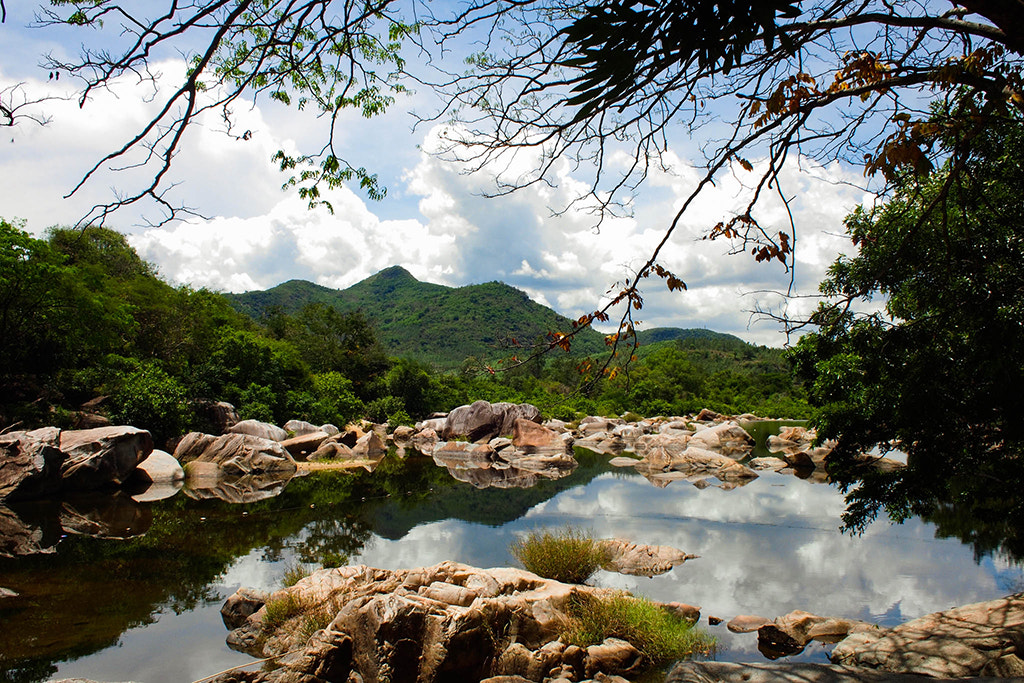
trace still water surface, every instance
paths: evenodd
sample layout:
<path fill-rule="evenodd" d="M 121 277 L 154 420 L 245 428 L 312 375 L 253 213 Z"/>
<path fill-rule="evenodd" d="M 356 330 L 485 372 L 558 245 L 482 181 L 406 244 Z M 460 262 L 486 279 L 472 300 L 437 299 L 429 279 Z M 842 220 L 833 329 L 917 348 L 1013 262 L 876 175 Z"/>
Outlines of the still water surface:
<path fill-rule="evenodd" d="M 701 490 L 682 480 L 659 489 L 630 469 L 611 468 L 608 456 L 577 450 L 580 467 L 568 477 L 526 489 L 478 489 L 453 479 L 428 458 L 387 458 L 374 473 L 326 472 L 290 481 L 281 496 L 245 505 L 192 499 L 182 494 L 143 507 L 152 520 L 143 535 L 123 540 L 65 534 L 52 554 L 0 561 L 0 586 L 18 591 L 19 597 L 0 600 L 0 681 L 37 681 L 67 677 L 151 683 L 194 681 L 251 659 L 228 649 L 218 607 L 237 587 L 278 588 L 286 568 L 300 562 L 320 564 L 361 563 L 391 569 L 429 565 L 449 559 L 484 568 L 515 564 L 507 549 L 516 535 L 540 527 L 577 526 L 602 537 L 624 537 L 638 543 L 669 545 L 700 556 L 659 577 L 643 578 L 599 572 L 592 582 L 662 601 L 678 601 L 702 606 L 702 624 L 721 640 L 720 660 L 761 661 L 755 634 L 732 635 L 723 626 L 707 627 L 706 617 L 756 614 L 772 618 L 795 609 L 892 625 L 937 610 L 1003 595 L 1024 588 L 1024 572 L 1009 559 L 978 557 L 958 540 L 936 538 L 935 526 L 915 518 L 899 526 L 877 520 L 859 537 L 839 532 L 844 498 L 834 487 L 768 471 L 749 484 L 729 491 L 712 486 Z M 797 658 L 825 660 L 825 647 L 813 644 Z M 46 519 L 46 509 L 18 509 L 21 518 Z"/>

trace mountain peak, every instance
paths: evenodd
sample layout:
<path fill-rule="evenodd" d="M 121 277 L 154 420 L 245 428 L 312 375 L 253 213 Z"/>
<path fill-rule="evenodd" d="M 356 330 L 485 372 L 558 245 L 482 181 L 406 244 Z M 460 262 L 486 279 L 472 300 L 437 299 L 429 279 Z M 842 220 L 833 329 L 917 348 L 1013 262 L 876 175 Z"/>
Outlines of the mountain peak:
<path fill-rule="evenodd" d="M 398 265 L 394 265 L 384 269 L 371 276 L 367 280 L 411 281 L 418 281 L 410 272 L 403 267 Z"/>

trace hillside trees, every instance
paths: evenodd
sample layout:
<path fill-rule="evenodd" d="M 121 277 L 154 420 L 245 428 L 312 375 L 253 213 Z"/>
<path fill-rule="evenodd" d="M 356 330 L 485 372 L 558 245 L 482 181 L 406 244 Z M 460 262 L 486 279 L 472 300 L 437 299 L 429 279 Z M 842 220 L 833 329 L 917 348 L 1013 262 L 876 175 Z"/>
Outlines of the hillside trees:
<path fill-rule="evenodd" d="M 840 440 L 830 462 L 830 474 L 851 487 L 863 477 L 856 458 L 862 452 L 900 450 L 908 455 L 908 468 L 895 473 L 870 475 L 853 490 L 847 522 L 859 527 L 884 507 L 896 518 L 932 509 L 936 502 L 999 501 L 991 524 L 1011 513 L 1018 522 L 1024 518 L 1018 489 L 1022 476 L 1024 358 L 1024 170 L 1019 162 L 1024 151 L 1024 115 L 979 129 L 947 124 L 977 114 L 979 104 L 966 95 L 948 108 L 937 107 L 931 119 L 945 131 L 938 142 L 948 161 L 920 181 L 906 172 L 897 178 L 897 192 L 887 203 L 874 209 L 861 208 L 847 218 L 847 229 L 858 253 L 835 261 L 820 289 L 829 298 L 811 318 L 820 330 L 801 338 L 794 355 L 799 371 L 809 382 L 812 401 L 819 406 L 819 435 Z"/>

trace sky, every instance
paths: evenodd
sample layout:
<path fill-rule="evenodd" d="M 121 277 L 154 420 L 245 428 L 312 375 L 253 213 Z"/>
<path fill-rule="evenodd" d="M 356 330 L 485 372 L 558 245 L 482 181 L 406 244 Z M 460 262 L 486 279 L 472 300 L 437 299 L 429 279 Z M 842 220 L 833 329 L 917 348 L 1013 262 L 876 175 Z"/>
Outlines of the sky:
<path fill-rule="evenodd" d="M 117 214 L 106 224 L 127 234 L 133 246 L 168 282 L 231 292 L 265 289 L 293 278 L 344 289 L 388 266 L 401 265 L 419 279 L 453 287 L 497 280 L 521 289 L 535 300 L 573 318 L 598 308 L 607 293 L 644 263 L 700 174 L 691 155 L 699 142 L 685 138 L 681 126 L 668 156 L 670 171 L 653 173 L 632 202 L 634 216 L 607 221 L 595 231 L 590 216 L 579 210 L 553 217 L 550 207 L 562 205 L 584 179 L 566 163 L 558 168 L 558 186 L 536 185 L 503 198 L 484 197 L 502 171 L 490 168 L 467 175 L 465 167 L 436 155 L 443 126 L 415 125 L 409 110 L 428 111 L 437 106 L 426 91 L 400 98 L 386 114 L 371 120 L 347 113 L 337 130 L 346 158 L 378 174 L 387 198 L 374 202 L 356 188 L 341 187 L 325 194 L 335 210 L 310 209 L 294 190 L 281 190 L 286 178 L 270 159 L 277 150 L 307 151 L 322 144 L 323 122 L 271 101 L 247 102 L 234 107 L 239 129 L 252 132 L 247 141 L 226 135 L 215 117 L 189 132 L 171 170 L 171 194 L 204 217 L 146 228 L 161 215 L 151 207 Z M 32 4 L 12 4 L 0 28 L 0 90 L 6 99 L 45 94 L 66 98 L 44 102 L 34 110 L 49 119 L 45 125 L 25 120 L 5 130 L 0 145 L 0 217 L 26 220 L 28 231 L 42 235 L 49 226 L 75 224 L 89 208 L 135 186 L 141 176 L 130 169 L 112 173 L 105 167 L 73 196 L 66 197 L 92 165 L 130 138 L 150 117 L 163 91 L 125 77 L 78 106 L 72 79 L 53 80 L 41 65 L 44 54 L 74 56 L 91 36 L 66 28 L 32 28 Z M 699 200 L 658 261 L 688 284 L 686 292 L 670 292 L 655 278 L 645 287 L 641 326 L 699 327 L 733 334 L 754 343 L 781 347 L 787 340 L 779 323 L 754 315 L 755 309 L 786 307 L 796 316 L 813 308 L 813 299 L 782 300 L 777 293 L 787 290 L 791 275 L 779 263 L 757 263 L 747 254 L 731 255 L 728 242 L 700 240 L 706 228 L 734 214 L 743 202 L 745 173 L 727 174 Z M 798 227 L 794 279 L 796 293 L 812 294 L 836 255 L 852 248 L 843 234 L 843 216 L 872 197 L 862 189 L 862 170 L 835 165 L 825 167 L 805 159 L 783 172 Z M 164 89 L 184 72 L 184 61 L 178 55 L 163 55 L 152 64 Z M 777 199 L 766 203 L 760 215 L 768 225 L 786 229 L 785 209 Z"/>

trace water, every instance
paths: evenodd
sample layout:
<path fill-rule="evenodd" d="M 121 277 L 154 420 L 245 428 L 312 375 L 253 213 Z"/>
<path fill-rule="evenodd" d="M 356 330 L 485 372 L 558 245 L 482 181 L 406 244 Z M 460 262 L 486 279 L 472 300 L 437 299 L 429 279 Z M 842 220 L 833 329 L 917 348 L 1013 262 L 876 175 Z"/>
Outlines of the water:
<path fill-rule="evenodd" d="M 662 601 L 678 601 L 702 606 L 703 623 L 723 645 L 719 660 L 762 661 L 755 634 L 731 635 L 723 626 L 707 627 L 706 617 L 756 613 L 771 619 L 795 609 L 892 625 L 933 611 L 1004 595 L 1024 587 L 1024 574 L 1016 564 L 992 555 L 976 559 L 971 548 L 954 539 L 936 538 L 936 526 L 916 518 L 898 526 L 876 521 L 859 537 L 839 533 L 842 494 L 827 485 L 767 471 L 744 487 L 699 489 L 681 480 L 659 489 L 629 469 L 611 468 L 606 456 L 578 450 L 579 468 L 563 480 L 543 480 L 531 489 L 478 489 L 453 479 L 429 459 L 388 457 L 375 472 L 326 472 L 290 481 L 281 496 L 248 504 L 191 499 L 182 494 L 149 505 L 119 503 L 117 523 L 146 532 L 120 540 L 63 533 L 55 520 L 69 520 L 67 506 L 23 506 L 15 511 L 34 524 L 44 545 L 58 538 L 52 554 L 0 561 L 0 585 L 21 594 L 0 602 L 0 680 L 35 681 L 66 677 L 151 683 L 193 681 L 251 659 L 226 648 L 218 607 L 240 585 L 266 590 L 279 586 L 286 568 L 300 562 L 314 564 L 362 563 L 394 570 L 452 560 L 483 567 L 514 565 L 507 548 L 515 536 L 536 528 L 569 524 L 591 530 L 597 537 L 624 537 L 638 543 L 669 545 L 701 556 L 659 577 L 642 578 L 599 572 L 592 581 Z M 96 521 L 113 507 L 78 501 L 75 518 Z M 824 661 L 827 649 L 813 644 L 797 658 Z"/>

